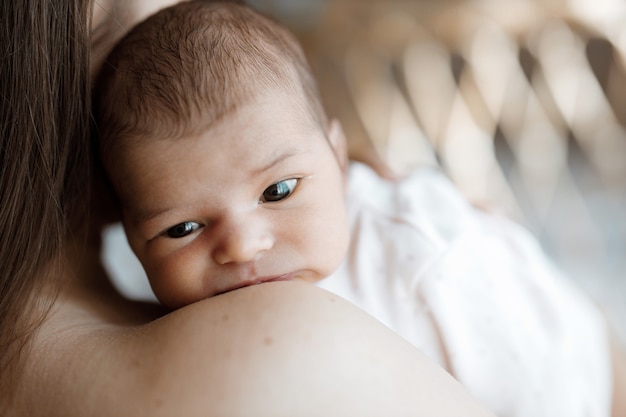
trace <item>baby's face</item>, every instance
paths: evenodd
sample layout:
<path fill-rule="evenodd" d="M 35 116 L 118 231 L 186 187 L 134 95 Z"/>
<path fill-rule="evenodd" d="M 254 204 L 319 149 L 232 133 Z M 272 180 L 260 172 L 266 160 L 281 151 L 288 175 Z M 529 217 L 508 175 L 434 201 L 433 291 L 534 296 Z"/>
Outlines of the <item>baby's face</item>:
<path fill-rule="evenodd" d="M 348 229 L 344 197 L 343 136 L 335 131 L 327 141 L 326 133 L 307 118 L 294 100 L 267 94 L 224 118 L 209 130 L 201 134 L 176 140 L 162 139 L 141 140 L 122 149 L 119 168 L 113 180 L 121 195 L 126 232 L 131 246 L 143 265 L 155 293 L 161 302 L 173 308 L 245 286 L 266 282 L 295 279 L 314 282 L 331 274 L 341 263 L 348 246 Z"/>

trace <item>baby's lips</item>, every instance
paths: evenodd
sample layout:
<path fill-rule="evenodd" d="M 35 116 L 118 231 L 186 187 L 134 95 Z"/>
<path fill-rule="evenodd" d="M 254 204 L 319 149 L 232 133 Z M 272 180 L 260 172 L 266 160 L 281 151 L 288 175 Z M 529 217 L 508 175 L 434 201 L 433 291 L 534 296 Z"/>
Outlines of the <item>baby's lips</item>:
<path fill-rule="evenodd" d="M 272 276 L 256 278 L 251 280 L 244 280 L 240 282 L 236 285 L 230 287 L 215 294 L 216 295 L 220 295 L 232 291 L 250 286 L 262 284 L 272 282 L 287 281 L 292 280 L 296 276 L 296 272 L 292 272 L 285 274 L 276 276 Z"/>

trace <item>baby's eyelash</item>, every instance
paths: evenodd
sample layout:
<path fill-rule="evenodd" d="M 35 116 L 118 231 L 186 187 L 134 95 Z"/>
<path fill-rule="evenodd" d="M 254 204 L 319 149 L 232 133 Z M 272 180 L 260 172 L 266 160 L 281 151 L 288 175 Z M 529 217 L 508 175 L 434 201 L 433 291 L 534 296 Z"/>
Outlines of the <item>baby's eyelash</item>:
<path fill-rule="evenodd" d="M 293 178 L 291 179 L 287 179 L 271 185 L 265 189 L 261 196 L 260 201 L 266 203 L 278 202 L 287 198 L 292 194 L 298 184 L 300 180 L 299 178 Z"/>
<path fill-rule="evenodd" d="M 171 227 L 162 233 L 164 237 L 176 239 L 181 238 L 187 236 L 195 231 L 201 227 L 200 223 L 189 221 L 183 222 Z"/>

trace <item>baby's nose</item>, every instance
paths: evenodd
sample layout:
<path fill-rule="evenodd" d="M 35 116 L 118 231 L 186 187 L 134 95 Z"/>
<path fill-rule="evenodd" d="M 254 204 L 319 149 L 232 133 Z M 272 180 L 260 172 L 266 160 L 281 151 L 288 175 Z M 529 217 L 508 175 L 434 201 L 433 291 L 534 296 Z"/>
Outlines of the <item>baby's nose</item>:
<path fill-rule="evenodd" d="M 218 240 L 214 248 L 212 256 L 215 262 L 222 265 L 230 263 L 241 263 L 250 262 L 256 260 L 261 253 L 270 249 L 273 245 L 273 239 L 267 228 L 259 219 L 247 218 L 249 219 L 236 218 L 238 219 L 231 219 L 228 224 L 220 228 Z"/>

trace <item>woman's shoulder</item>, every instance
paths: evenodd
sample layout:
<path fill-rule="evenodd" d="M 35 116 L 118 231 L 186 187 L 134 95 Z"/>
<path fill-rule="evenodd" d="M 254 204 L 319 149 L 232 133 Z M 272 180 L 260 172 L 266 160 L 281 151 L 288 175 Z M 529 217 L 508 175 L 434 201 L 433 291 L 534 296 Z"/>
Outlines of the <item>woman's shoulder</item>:
<path fill-rule="evenodd" d="M 450 377 L 377 322 L 340 298 L 308 284 L 286 282 L 249 287 L 195 303 L 150 321 L 143 308 L 113 296 L 106 300 L 94 293 L 77 291 L 61 294 L 53 311 L 33 340 L 20 390 L 23 415 L 135 415 L 283 415 L 380 415 L 392 410 L 394 415 L 420 415 L 414 393 L 418 390 L 428 394 L 429 401 L 444 414 L 473 407 L 476 415 L 486 415 Z M 450 394 L 459 400 L 450 403 Z"/>

